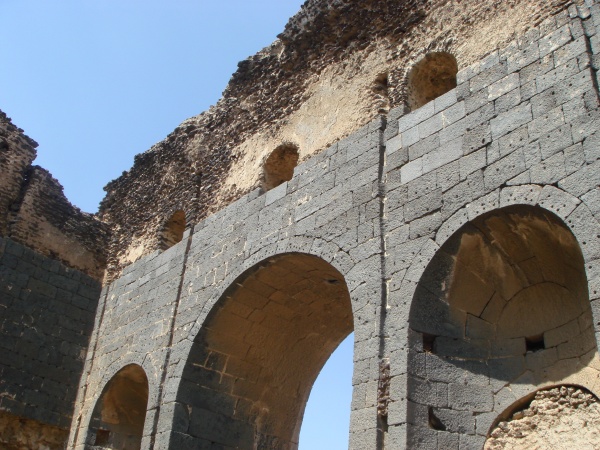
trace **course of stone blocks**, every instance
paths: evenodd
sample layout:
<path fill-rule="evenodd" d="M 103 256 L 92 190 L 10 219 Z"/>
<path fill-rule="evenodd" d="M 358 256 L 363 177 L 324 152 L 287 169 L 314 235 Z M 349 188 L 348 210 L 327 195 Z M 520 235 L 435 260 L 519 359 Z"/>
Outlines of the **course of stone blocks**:
<path fill-rule="evenodd" d="M 0 238 L 0 325 L 2 332 L 0 343 L 0 428 L 13 427 L 17 429 L 12 439 L 3 440 L 6 436 L 3 432 L 0 447 L 9 448 L 21 448 L 17 444 L 24 445 L 27 433 L 19 431 L 19 421 L 14 417 L 24 417 L 47 426 L 48 430 L 39 433 L 49 435 L 42 439 L 52 438 L 48 444 L 59 445 L 66 439 L 79 380 L 82 372 L 89 339 L 93 326 L 100 284 L 83 273 L 66 267 L 57 261 L 47 258 L 12 240 Z"/>
<path fill-rule="evenodd" d="M 123 442 L 123 430 L 105 419 L 111 380 L 125 368 L 140 367 L 147 378 L 147 409 L 143 428 L 134 433 L 140 448 L 296 448 L 305 401 L 322 364 L 345 335 L 355 332 L 350 448 L 481 449 L 497 423 L 507 418 L 539 389 L 560 385 L 578 385 L 600 396 L 600 363 L 597 346 L 600 318 L 600 114 L 596 73 L 600 48 L 600 6 L 592 1 L 551 17 L 506 48 L 490 53 L 483 61 L 458 71 L 456 87 L 412 112 L 398 107 L 296 167 L 293 178 L 265 192 L 259 188 L 186 231 L 181 241 L 164 252 L 156 252 L 127 267 L 120 278 L 103 288 L 81 383 L 68 448 Z"/>
<path fill-rule="evenodd" d="M 0 113 L 0 298 L 0 445 L 9 448 L 66 448 L 161 449 L 296 449 L 305 406 L 313 383 L 326 360 L 345 337 L 354 332 L 353 390 L 349 449 L 480 449 L 521 434 L 523 416 L 545 430 L 551 423 L 535 412 L 567 402 L 581 417 L 596 421 L 581 405 L 596 409 L 600 388 L 600 109 L 597 71 L 600 67 L 600 4 L 595 0 L 569 5 L 561 0 L 539 11 L 544 19 L 505 48 L 493 51 L 477 63 L 464 68 L 449 42 L 434 46 L 401 72 L 407 75 L 387 101 L 388 74 L 378 74 L 374 88 L 384 103 L 405 93 L 404 104 L 380 116 L 298 165 L 303 149 L 284 138 L 263 161 L 257 189 L 215 212 L 197 199 L 208 199 L 231 155 L 168 147 L 178 140 L 193 139 L 196 125 L 179 128 L 157 151 L 139 156 L 132 172 L 110 185 L 102 218 L 77 211 L 64 197 L 60 183 L 32 163 L 37 145 Z M 177 200 L 127 222 L 129 208 L 144 208 L 155 201 L 130 189 L 129 181 L 144 194 L 161 179 L 155 153 L 180 157 L 182 184 L 168 187 Z M 157 234 L 139 237 L 157 245 L 135 248 L 124 225 L 149 218 Z M 411 37 L 428 19 L 420 2 L 405 2 L 392 12 L 413 11 Z M 298 17 L 321 21 L 331 4 L 312 2 Z M 348 23 L 367 20 L 350 7 Z M 547 442 L 546 435 L 532 438 L 532 442 Z M 357 42 L 369 42 L 363 29 Z M 120 198 L 120 189 L 134 194 Z"/>

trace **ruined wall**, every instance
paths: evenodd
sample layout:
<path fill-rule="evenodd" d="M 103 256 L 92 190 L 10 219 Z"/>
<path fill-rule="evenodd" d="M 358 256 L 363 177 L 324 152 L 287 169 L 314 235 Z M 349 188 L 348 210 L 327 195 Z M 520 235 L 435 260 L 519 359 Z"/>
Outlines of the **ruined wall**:
<path fill-rule="evenodd" d="M 600 22 L 600 4 L 589 2 L 591 7 L 572 7 L 548 18 L 517 40 L 457 72 L 456 87 L 410 113 L 398 106 L 298 165 L 292 179 L 264 193 L 258 188 L 190 228 L 181 241 L 162 253 L 155 252 L 126 267 L 122 277 L 107 285 L 77 403 L 68 447 L 81 449 L 93 433 L 92 415 L 104 388 L 122 368 L 135 363 L 144 369 L 149 381 L 149 398 L 141 448 L 231 447 L 296 448 L 295 431 L 301 426 L 301 413 L 270 403 L 269 393 L 276 391 L 302 405 L 311 376 L 302 369 L 326 358 L 319 352 L 340 338 L 327 332 L 338 327 L 293 328 L 310 314 L 321 318 L 335 310 L 322 297 L 343 301 L 349 294 L 355 342 L 349 448 L 481 449 L 499 422 L 542 389 L 565 385 L 581 386 L 596 396 L 600 395 L 600 187 L 600 114 L 597 77 Z M 306 353 L 305 342 L 318 338 L 327 344 Z M 140 329 L 154 339 L 138 339 Z M 269 414 L 282 407 L 286 414 Z"/>
<path fill-rule="evenodd" d="M 67 436 L 78 384 L 82 373 L 90 335 L 92 330 L 100 289 L 99 282 L 76 270 L 66 267 L 58 261 L 46 257 L 8 238 L 0 238 L 0 444 L 5 448 L 45 448 L 42 444 L 54 449 L 62 449 Z"/>
<path fill-rule="evenodd" d="M 489 450 L 536 448 L 551 448 L 559 450 L 566 450 L 574 448 L 591 449 L 595 448 L 600 440 L 600 406 L 598 399 L 584 389 L 571 386 L 564 386 L 537 392 L 530 404 L 513 412 L 512 416 L 501 422 L 486 442 L 484 449 Z M 569 433 L 570 430 L 577 430 L 577 433 Z"/>
<path fill-rule="evenodd" d="M 3 175 L 0 178 L 0 235 L 5 236 L 9 231 L 9 217 L 12 205 L 19 200 L 24 179 L 28 170 L 36 156 L 35 148 L 39 145 L 23 133 L 23 130 L 17 128 L 4 113 L 0 110 L 0 171 Z"/>
<path fill-rule="evenodd" d="M 411 66 L 425 54 L 434 51 L 447 51 L 454 54 L 460 69 L 478 60 L 495 48 L 501 47 L 547 17 L 565 8 L 569 2 L 560 0 L 464 1 L 336 1 L 310 0 L 291 21 L 273 44 L 240 64 L 219 102 L 208 111 L 185 121 L 168 137 L 137 158 L 131 170 L 107 185 L 107 195 L 100 208 L 100 216 L 114 229 L 109 258 L 109 280 L 118 275 L 123 266 L 160 247 L 157 235 L 175 210 L 184 210 L 189 224 L 195 223 L 260 185 L 262 165 L 269 154 L 284 142 L 298 146 L 301 160 L 305 160 L 391 108 L 403 105 L 407 100 L 406 75 Z"/>
<path fill-rule="evenodd" d="M 35 157 L 37 144 L 11 123 L 4 113 L 0 112 L 0 170 L 2 174 L 0 181 L 0 236 L 8 237 L 27 246 L 43 255 L 56 259 L 99 280 L 103 279 L 106 262 L 106 251 L 108 228 L 94 216 L 83 212 L 69 202 L 64 195 L 62 186 L 47 170 L 31 164 Z"/>

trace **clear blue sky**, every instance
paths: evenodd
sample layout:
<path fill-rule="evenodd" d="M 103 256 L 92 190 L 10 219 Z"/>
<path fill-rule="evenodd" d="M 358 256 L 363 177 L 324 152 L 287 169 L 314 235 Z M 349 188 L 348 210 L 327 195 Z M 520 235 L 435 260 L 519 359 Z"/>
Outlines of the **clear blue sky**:
<path fill-rule="evenodd" d="M 299 10 L 302 0 L 59 0 L 0 0 L 0 34 L 2 67 L 0 71 L 0 108 L 39 145 L 36 163 L 47 169 L 61 182 L 70 201 L 84 211 L 95 212 L 104 194 L 102 187 L 131 167 L 135 154 L 145 151 L 162 139 L 186 118 L 199 114 L 218 100 L 238 62 L 272 42 L 290 17 Z M 350 338 L 334 353 L 315 385 L 306 412 L 300 442 L 302 450 L 343 449 L 347 448 L 352 360 L 352 343 Z"/>

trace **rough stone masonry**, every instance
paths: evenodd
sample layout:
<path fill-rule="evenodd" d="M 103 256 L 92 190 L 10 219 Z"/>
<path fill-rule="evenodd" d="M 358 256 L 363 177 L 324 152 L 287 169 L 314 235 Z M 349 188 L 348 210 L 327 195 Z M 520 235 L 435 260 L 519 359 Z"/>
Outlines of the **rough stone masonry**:
<path fill-rule="evenodd" d="M 597 348 L 600 327 L 600 109 L 597 73 L 600 49 L 600 3 L 590 0 L 580 4 L 556 3 L 539 23 L 502 47 L 467 66 L 449 50 L 434 46 L 414 63 L 420 82 L 412 83 L 414 72 L 406 71 L 405 102 L 300 162 L 278 186 L 264 184 L 186 228 L 184 203 L 164 223 L 156 240 L 166 245 L 128 265 L 101 287 L 89 278 L 8 238 L 2 240 L 2 310 L 28 305 L 24 298 L 34 292 L 53 301 L 69 300 L 64 315 L 79 309 L 76 341 L 65 347 L 65 359 L 83 364 L 83 369 L 36 355 L 46 363 L 81 376 L 72 414 L 68 397 L 60 404 L 44 387 L 50 377 L 28 362 L 44 345 L 12 325 L 23 373 L 8 395 L 0 393 L 0 408 L 8 421 L 23 417 L 61 429 L 59 417 L 31 417 L 31 408 L 44 401 L 51 412 L 72 416 L 67 448 L 240 449 L 296 449 L 304 408 L 314 380 L 330 354 L 347 335 L 354 331 L 353 389 L 349 447 L 353 449 L 468 449 L 495 448 L 507 434 L 517 449 L 520 442 L 543 442 L 548 436 L 515 435 L 508 423 L 567 402 L 593 424 L 600 392 L 600 361 Z M 298 161 L 301 150 L 284 140 L 272 151 L 283 161 Z M 25 312 L 9 323 L 40 323 L 33 314 Z M 565 427 L 559 439 L 574 442 L 580 430 Z M 548 420 L 540 414 L 535 425 L 543 434 Z M 89 301 L 98 298 L 95 319 L 91 320 Z M 10 371 L 2 358 L 2 390 Z M 60 336 L 71 320 L 52 328 Z M 80 351 L 83 339 L 89 339 L 84 361 Z M 11 329 L 2 315 L 3 337 Z M 275 179 L 272 173 L 262 173 L 263 180 Z"/>

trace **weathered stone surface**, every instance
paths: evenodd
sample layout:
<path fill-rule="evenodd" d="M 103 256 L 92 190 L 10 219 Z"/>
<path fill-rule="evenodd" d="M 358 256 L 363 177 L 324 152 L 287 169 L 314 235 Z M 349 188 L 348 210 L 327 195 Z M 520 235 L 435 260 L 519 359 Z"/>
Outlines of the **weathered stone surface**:
<path fill-rule="evenodd" d="M 366 2 L 310 0 L 291 21 L 276 43 L 241 64 L 220 102 L 208 112 L 188 120 L 163 141 L 137 158 L 132 169 L 110 185 L 98 217 L 77 216 L 60 198 L 58 184 L 42 169 L 32 168 L 26 184 L 21 171 L 31 165 L 33 143 L 7 125 L 25 151 L 0 189 L 8 196 L 21 195 L 14 209 L 4 213 L 6 228 L 40 253 L 0 240 L 5 287 L 0 307 L 11 313 L 0 317 L 5 351 L 1 379 L 10 395 L 1 396 L 0 409 L 51 424 L 73 415 L 69 448 L 83 449 L 87 443 L 147 448 L 224 447 L 288 448 L 296 445 L 305 399 L 323 363 L 344 336 L 354 331 L 354 362 L 350 449 L 374 448 L 381 443 L 399 448 L 481 448 L 491 425 L 507 411 L 550 383 L 585 386 L 591 393 L 600 394 L 598 259 L 598 95 L 590 66 L 596 59 L 600 7 L 593 0 L 587 13 L 561 1 L 474 2 Z M 75 239 L 98 262 L 106 246 L 109 266 L 103 293 L 83 275 L 42 257 L 43 249 L 67 245 L 57 235 Z M 26 365 L 21 357 L 48 359 L 42 344 L 51 342 L 56 322 L 64 366 Z M 147 383 L 147 406 L 127 398 L 118 387 L 124 372 Z M 101 425 L 111 410 L 128 409 L 136 409 L 134 434 Z M 82 375 L 74 411 L 70 410 L 71 392 L 45 380 L 71 376 Z M 410 76 L 416 66 L 440 83 L 421 92 Z M 86 313 L 99 305 L 89 343 L 68 345 L 69 339 L 89 337 Z M 44 242 L 35 231 L 48 222 L 59 231 Z M 82 348 L 87 348 L 84 368 L 67 362 Z M 135 446 L 119 441 L 121 435 L 135 435 Z M 55 258 L 75 264 L 66 251 Z M 111 423 L 126 421 L 117 410 Z"/>
<path fill-rule="evenodd" d="M 485 450 L 505 449 L 542 448 L 570 449 L 575 447 L 585 449 L 597 448 L 600 444 L 600 407 L 596 398 L 588 392 L 575 388 L 565 386 L 548 390 L 544 390 L 537 392 L 534 399 L 527 408 L 514 412 L 508 420 L 500 423 L 491 433 L 485 444 Z"/>

